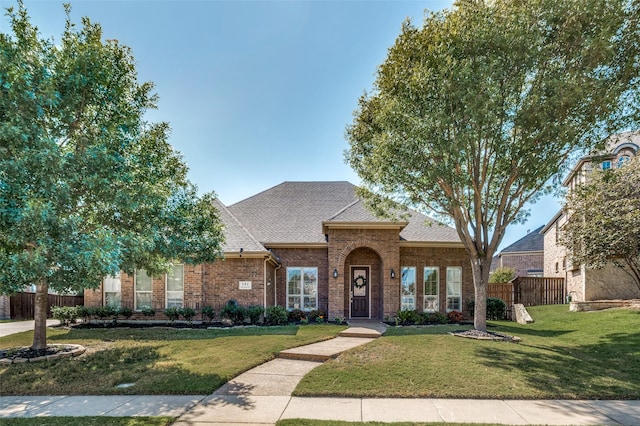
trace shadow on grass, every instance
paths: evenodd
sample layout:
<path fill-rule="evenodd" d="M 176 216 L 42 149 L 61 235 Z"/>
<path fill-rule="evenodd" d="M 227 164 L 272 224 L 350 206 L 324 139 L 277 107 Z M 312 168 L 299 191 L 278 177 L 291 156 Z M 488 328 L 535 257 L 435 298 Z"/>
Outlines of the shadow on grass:
<path fill-rule="evenodd" d="M 524 327 L 515 327 L 503 324 L 489 324 L 489 331 L 496 331 L 505 334 L 522 337 L 523 336 L 552 337 L 557 337 L 574 332 L 578 330 L 553 330 L 543 329 L 543 330 Z"/>
<path fill-rule="evenodd" d="M 227 381 L 215 373 L 205 375 L 192 373 L 159 353 L 159 346 L 144 345 L 139 347 L 109 348 L 76 358 L 47 362 L 28 363 L 9 366 L 0 376 L 1 389 L 0 395 L 122 395 L 145 394 L 151 395 L 174 394 L 209 394 Z M 119 388 L 119 386 L 128 383 L 129 387 Z"/>
<path fill-rule="evenodd" d="M 638 356 L 640 349 L 640 333 L 614 333 L 602 337 L 595 343 L 587 343 L 582 345 L 534 346 L 526 344 L 526 340 L 522 343 L 501 348 L 496 346 L 479 349 L 478 355 L 482 357 L 485 365 L 505 370 L 510 373 L 522 375 L 531 387 L 539 390 L 544 393 L 557 395 L 558 399 L 640 399 L 640 360 Z M 518 334 L 525 334 L 523 329 L 516 329 Z"/>

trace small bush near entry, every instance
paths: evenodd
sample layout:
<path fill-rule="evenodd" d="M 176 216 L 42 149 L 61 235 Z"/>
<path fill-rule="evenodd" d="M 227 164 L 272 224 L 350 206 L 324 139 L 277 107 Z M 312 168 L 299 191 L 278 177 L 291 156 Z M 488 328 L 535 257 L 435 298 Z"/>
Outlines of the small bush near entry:
<path fill-rule="evenodd" d="M 277 305 L 275 306 L 270 306 L 266 308 L 265 315 L 265 323 L 268 325 L 286 325 L 288 322 L 288 311 L 282 306 Z"/>
<path fill-rule="evenodd" d="M 506 312 L 506 303 L 502 300 L 498 298 L 488 298 L 486 303 L 487 307 L 487 319 L 494 320 L 504 320 Z"/>
<path fill-rule="evenodd" d="M 448 322 L 455 323 L 459 323 L 463 318 L 463 314 L 460 312 L 455 310 L 448 313 L 447 314 L 447 318 Z"/>
<path fill-rule="evenodd" d="M 420 322 L 420 314 L 415 310 L 401 310 L 396 313 L 396 321 L 398 325 L 412 325 Z"/>
<path fill-rule="evenodd" d="M 61 324 L 65 326 L 75 322 L 79 315 L 77 307 L 65 306 L 55 306 L 51 308 L 54 319 L 60 320 Z"/>
<path fill-rule="evenodd" d="M 193 319 L 196 315 L 196 311 L 192 308 L 187 307 L 183 307 L 179 309 L 179 314 L 184 317 L 184 319 L 191 323 Z"/>
<path fill-rule="evenodd" d="M 215 310 L 210 306 L 206 306 L 201 309 L 201 311 L 202 321 L 206 317 L 210 323 L 215 317 Z"/>
<path fill-rule="evenodd" d="M 430 313 L 425 313 L 423 314 L 426 320 L 425 323 L 430 324 L 446 324 L 447 322 L 447 317 L 444 313 L 438 312 L 428 312 Z"/>
<path fill-rule="evenodd" d="M 245 309 L 239 305 L 237 301 L 231 298 L 225 305 L 222 309 L 220 313 L 220 317 L 229 319 L 235 324 L 240 324 L 244 321 L 245 315 Z"/>
<path fill-rule="evenodd" d="M 84 322 L 88 323 L 93 315 L 95 315 L 95 308 L 93 307 L 80 306 L 76 306 L 78 313 L 78 317 L 82 317 Z"/>
<path fill-rule="evenodd" d="M 306 318 L 305 312 L 299 309 L 294 309 L 288 312 L 288 321 L 292 323 L 299 323 Z"/>
<path fill-rule="evenodd" d="M 326 322 L 327 320 L 327 316 L 325 311 L 321 310 L 311 310 L 307 315 L 307 319 L 311 322 Z"/>
<path fill-rule="evenodd" d="M 252 305 L 246 308 L 246 314 L 249 318 L 251 322 L 251 324 L 255 325 L 259 323 L 264 312 L 264 308 L 262 306 L 258 305 Z"/>
<path fill-rule="evenodd" d="M 175 307 L 169 307 L 164 310 L 164 315 L 168 317 L 171 322 L 173 322 L 178 319 L 180 315 L 180 311 L 179 308 Z"/>

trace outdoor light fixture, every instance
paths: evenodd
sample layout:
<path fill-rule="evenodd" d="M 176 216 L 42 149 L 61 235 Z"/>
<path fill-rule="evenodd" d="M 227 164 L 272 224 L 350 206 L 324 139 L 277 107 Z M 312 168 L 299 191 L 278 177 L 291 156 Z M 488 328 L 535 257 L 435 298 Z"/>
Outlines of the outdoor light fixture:
<path fill-rule="evenodd" d="M 394 269 L 391 269 L 390 275 L 391 279 L 394 279 L 395 277 L 395 273 Z"/>
<path fill-rule="evenodd" d="M 338 272 L 337 268 L 335 269 L 334 269 L 333 273 L 333 277 L 336 278 L 338 277 Z"/>

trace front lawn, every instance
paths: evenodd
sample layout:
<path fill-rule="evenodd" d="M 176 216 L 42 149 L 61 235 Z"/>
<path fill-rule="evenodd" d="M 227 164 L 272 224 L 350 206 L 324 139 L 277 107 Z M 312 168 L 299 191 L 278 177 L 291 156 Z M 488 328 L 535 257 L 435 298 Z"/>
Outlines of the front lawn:
<path fill-rule="evenodd" d="M 81 357 L 48 362 L 17 364 L 0 367 L 0 395 L 84 395 L 149 394 L 209 394 L 230 379 L 247 370 L 274 358 L 279 351 L 333 337 L 346 327 L 331 325 L 311 325 L 313 326 L 256 327 L 204 330 L 158 328 L 140 329 L 48 329 L 48 344 L 76 343 L 85 346 L 88 351 Z M 0 348 L 6 348 L 31 345 L 34 332 L 30 331 L 0 338 Z M 118 388 L 117 385 L 132 383 L 132 387 Z"/>
<path fill-rule="evenodd" d="M 522 337 L 522 343 L 513 343 L 471 340 L 444 334 L 420 334 L 420 328 L 398 328 L 392 330 L 376 341 L 343 354 L 310 372 L 295 389 L 295 396 L 394 397 L 549 399 L 640 399 L 640 311 L 618 309 L 596 312 L 571 313 L 566 304 L 528 308 L 536 323 L 524 326 L 513 322 L 490 322 L 490 330 Z M 433 333 L 438 327 L 424 327 L 425 333 Z"/>

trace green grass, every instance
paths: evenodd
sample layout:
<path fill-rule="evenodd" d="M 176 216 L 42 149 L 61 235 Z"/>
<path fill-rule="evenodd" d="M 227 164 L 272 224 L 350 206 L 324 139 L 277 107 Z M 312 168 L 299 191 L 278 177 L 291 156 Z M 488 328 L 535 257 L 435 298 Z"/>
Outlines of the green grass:
<path fill-rule="evenodd" d="M 230 379 L 247 370 L 274 358 L 279 351 L 333 337 L 346 327 L 331 325 L 315 325 L 311 326 L 262 327 L 206 330 L 176 329 L 48 329 L 48 344 L 76 343 L 87 347 L 87 353 L 80 357 L 49 362 L 17 364 L 0 367 L 0 395 L 94 395 L 137 394 L 209 394 Z M 30 331 L 0 338 L 0 348 L 7 348 L 30 345 L 34 332 Z M 124 383 L 136 383 L 132 387 L 121 389 L 115 386 Z"/>
<path fill-rule="evenodd" d="M 522 337 L 521 344 L 474 340 L 434 333 L 439 329 L 445 334 L 450 329 L 435 327 L 390 329 L 382 338 L 343 354 L 310 372 L 299 384 L 293 395 L 302 396 L 395 397 L 542 399 L 640 399 L 640 311 L 618 309 L 598 312 L 570 313 L 567 305 L 532 307 L 528 310 L 535 320 L 534 324 L 522 325 L 511 322 L 490 322 L 491 330 Z"/>
<path fill-rule="evenodd" d="M 35 417 L 31 418 L 7 418 L 3 419 L 2 424 L 6 426 L 102 426 L 106 425 L 111 426 L 166 426 L 171 425 L 174 419 L 170 417 Z"/>

